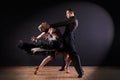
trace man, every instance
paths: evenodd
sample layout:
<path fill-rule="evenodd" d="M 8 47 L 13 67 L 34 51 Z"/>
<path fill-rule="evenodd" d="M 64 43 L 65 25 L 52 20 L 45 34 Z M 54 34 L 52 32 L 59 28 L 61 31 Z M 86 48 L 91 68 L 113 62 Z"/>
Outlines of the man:
<path fill-rule="evenodd" d="M 50 24 L 50 27 L 60 27 L 65 26 L 65 31 L 63 35 L 63 44 L 65 45 L 64 48 L 68 51 L 70 52 L 68 52 L 71 59 L 76 70 L 78 74 L 78 78 L 82 78 L 83 74 L 83 69 L 82 69 L 80 60 L 79 56 L 76 52 L 74 42 L 74 33 L 76 29 L 78 26 L 78 21 L 75 17 L 74 15 L 74 11 L 70 9 L 68 9 L 67 11 L 66 9 L 66 14 L 67 20 L 62 22 L 59 22 L 54 24 Z"/>

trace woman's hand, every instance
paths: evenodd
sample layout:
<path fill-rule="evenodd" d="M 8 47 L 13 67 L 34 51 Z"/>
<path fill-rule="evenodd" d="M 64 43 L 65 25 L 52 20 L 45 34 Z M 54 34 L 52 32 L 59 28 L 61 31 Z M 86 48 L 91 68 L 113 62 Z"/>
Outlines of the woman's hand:
<path fill-rule="evenodd" d="M 37 42 L 37 37 L 34 36 L 30 39 L 34 42 Z"/>

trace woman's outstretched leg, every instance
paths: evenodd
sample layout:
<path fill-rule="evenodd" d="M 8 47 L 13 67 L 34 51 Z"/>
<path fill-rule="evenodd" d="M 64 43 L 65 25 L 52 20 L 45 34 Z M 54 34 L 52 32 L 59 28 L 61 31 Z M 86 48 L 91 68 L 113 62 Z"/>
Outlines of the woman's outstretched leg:
<path fill-rule="evenodd" d="M 40 71 L 47 63 L 53 59 L 53 57 L 52 56 L 48 56 L 44 59 L 43 60 L 41 63 L 36 69 L 34 73 L 36 75 L 38 71 Z"/>

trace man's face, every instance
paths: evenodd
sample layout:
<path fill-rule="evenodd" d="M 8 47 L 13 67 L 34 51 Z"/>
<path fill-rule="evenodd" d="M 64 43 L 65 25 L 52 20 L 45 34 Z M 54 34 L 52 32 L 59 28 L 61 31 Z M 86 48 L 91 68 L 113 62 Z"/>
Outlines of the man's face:
<path fill-rule="evenodd" d="M 71 13 L 67 10 L 66 13 L 66 17 L 69 18 Z"/>
<path fill-rule="evenodd" d="M 74 16 L 74 12 L 68 11 L 67 9 L 66 13 L 66 17 L 69 18 L 73 16 Z"/>

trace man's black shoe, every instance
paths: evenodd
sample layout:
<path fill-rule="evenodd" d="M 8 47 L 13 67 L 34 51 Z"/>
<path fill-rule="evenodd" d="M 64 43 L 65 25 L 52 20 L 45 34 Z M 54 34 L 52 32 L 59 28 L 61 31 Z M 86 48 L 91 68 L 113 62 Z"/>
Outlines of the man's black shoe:
<path fill-rule="evenodd" d="M 64 71 L 66 69 L 62 68 L 60 69 L 58 70 L 60 71 Z"/>
<path fill-rule="evenodd" d="M 83 74 L 84 76 L 84 71 L 82 71 L 82 73 L 78 75 L 78 78 L 82 78 Z"/>
<path fill-rule="evenodd" d="M 80 74 L 79 73 L 78 78 L 82 78 L 82 76 L 84 75 Z"/>

